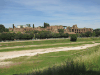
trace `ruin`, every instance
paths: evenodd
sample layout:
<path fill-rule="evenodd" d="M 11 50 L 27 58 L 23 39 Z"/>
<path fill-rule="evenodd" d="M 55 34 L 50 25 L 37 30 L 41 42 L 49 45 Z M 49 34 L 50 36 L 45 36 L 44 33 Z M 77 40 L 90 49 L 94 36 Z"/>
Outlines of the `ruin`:
<path fill-rule="evenodd" d="M 77 25 L 73 25 L 72 27 L 68 26 L 64 26 L 60 25 L 59 26 L 55 25 L 56 26 L 45 27 L 47 28 L 34 27 L 29 27 L 17 28 L 14 26 L 13 28 L 9 28 L 9 31 L 12 31 L 16 33 L 18 32 L 25 33 L 25 31 L 32 31 L 36 30 L 40 31 L 44 30 L 42 31 L 46 30 L 44 31 L 50 31 L 55 33 L 59 33 L 58 30 L 60 29 L 64 29 L 64 33 L 73 34 L 80 33 L 78 34 L 83 33 L 84 33 L 88 31 L 93 32 L 93 29 L 91 28 L 78 28 Z M 14 24 L 13 23 L 13 25 L 14 25 Z M 33 23 L 33 25 L 34 25 L 34 24 Z"/>

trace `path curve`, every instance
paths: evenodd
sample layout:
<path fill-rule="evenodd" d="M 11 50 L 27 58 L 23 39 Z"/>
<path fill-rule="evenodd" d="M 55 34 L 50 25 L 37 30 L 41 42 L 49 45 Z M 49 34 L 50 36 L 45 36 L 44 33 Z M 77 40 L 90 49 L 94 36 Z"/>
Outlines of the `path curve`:
<path fill-rule="evenodd" d="M 7 59 L 11 58 L 9 59 L 14 58 L 22 56 L 33 56 L 38 54 L 36 53 L 41 54 L 52 52 L 63 51 L 73 50 L 77 50 L 86 49 L 86 48 L 95 46 L 100 45 L 100 43 L 95 43 L 93 44 L 85 44 L 84 46 L 70 47 L 61 47 L 53 48 L 39 49 L 30 50 L 18 51 L 5 52 L 1 52 L 0 55 L 0 65 L 5 65 L 10 63 L 12 62 L 3 62 L 3 60 Z"/>

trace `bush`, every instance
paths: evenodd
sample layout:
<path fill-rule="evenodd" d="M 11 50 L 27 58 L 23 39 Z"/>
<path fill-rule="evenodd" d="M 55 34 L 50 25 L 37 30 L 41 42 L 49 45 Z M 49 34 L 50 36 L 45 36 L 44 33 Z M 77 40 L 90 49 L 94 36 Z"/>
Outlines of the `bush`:
<path fill-rule="evenodd" d="M 68 38 L 69 36 L 69 34 L 67 33 L 65 33 L 65 38 Z"/>
<path fill-rule="evenodd" d="M 60 33 L 64 33 L 64 29 L 58 29 L 59 34 Z"/>
<path fill-rule="evenodd" d="M 40 34 L 35 34 L 35 39 L 38 38 L 36 39 L 40 39 Z"/>
<path fill-rule="evenodd" d="M 77 39 L 77 35 L 73 34 L 72 33 L 70 40 L 71 41 L 76 41 Z"/>
<path fill-rule="evenodd" d="M 93 34 L 89 31 L 87 32 L 85 32 L 85 36 L 87 37 L 91 37 L 92 35 Z"/>

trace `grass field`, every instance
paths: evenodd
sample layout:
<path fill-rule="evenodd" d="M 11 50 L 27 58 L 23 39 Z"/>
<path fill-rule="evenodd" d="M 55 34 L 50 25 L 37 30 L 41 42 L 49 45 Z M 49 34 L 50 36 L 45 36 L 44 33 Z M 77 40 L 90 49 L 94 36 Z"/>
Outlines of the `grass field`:
<path fill-rule="evenodd" d="M 41 46 L 28 47 L 24 47 L 23 49 L 23 47 L 19 48 L 9 49 L 0 49 L 0 52 L 6 52 L 13 51 L 17 51 L 28 50 L 41 49 L 50 48 L 63 47 L 74 47 L 83 45 L 88 44 L 94 44 L 91 42 L 85 42 L 87 43 L 83 43 L 71 44 L 64 44 L 52 45 L 52 44 Z"/>
<path fill-rule="evenodd" d="M 49 44 L 62 43 L 70 43 L 70 39 L 56 39 L 54 40 L 49 40 L 37 41 L 39 40 L 35 41 L 34 40 L 30 41 L 20 42 L 15 42 L 15 41 L 11 43 L 7 42 L 9 43 L 4 43 L 0 42 L 0 46 L 1 44 L 2 46 L 1 45 L 0 48 L 5 47 L 10 47 L 17 46 L 30 45 L 39 45 L 43 44 L 41 45 L 45 44 Z M 76 42 L 80 42 L 84 41 L 88 42 L 86 41 L 100 41 L 100 38 L 78 38 Z M 59 41 L 58 42 L 58 40 L 59 40 Z"/>
<path fill-rule="evenodd" d="M 93 47 L 86 49 L 80 50 L 66 51 L 54 52 L 42 54 L 40 54 L 37 56 L 30 56 L 32 57 L 27 56 L 17 57 L 19 58 L 7 59 L 4 61 L 8 62 L 6 61 L 10 61 L 14 62 L 14 64 L 7 66 L 0 67 L 0 75 L 10 75 L 24 73 L 28 73 L 27 75 L 31 75 L 34 70 L 34 72 L 35 74 L 33 75 L 66 75 L 66 72 L 64 71 L 67 71 L 68 75 L 75 75 L 75 74 L 78 75 L 99 75 L 99 71 L 100 65 L 99 66 L 100 60 L 99 56 L 100 54 L 100 46 L 95 46 L 97 47 Z M 49 44 L 49 46 L 40 46 L 38 47 L 39 49 L 42 48 L 61 47 L 72 46 L 77 46 L 85 44 L 92 44 L 91 40 L 92 41 L 94 41 L 100 43 L 98 38 L 97 40 L 96 37 L 94 40 L 89 38 L 85 39 L 78 39 L 77 42 L 83 41 L 87 41 L 87 43 L 85 42 L 86 43 L 74 44 L 69 44 L 55 45 L 51 46 L 50 44 L 59 43 L 66 43 L 71 42 L 67 39 L 65 40 L 61 39 L 63 40 L 58 40 L 54 41 L 56 40 L 39 41 L 35 41 L 34 43 L 30 42 L 26 43 L 28 42 L 21 42 L 21 45 L 32 45 L 32 44 L 36 45 L 45 44 Z M 26 48 L 7 49 L 1 49 L 0 52 L 4 52 L 8 50 L 9 51 L 18 50 L 16 51 L 21 50 L 34 49 L 38 49 L 35 47 L 28 47 Z M 17 43 L 7 43 L 9 47 L 10 46 L 16 46 L 19 44 Z M 67 66 L 68 64 L 69 63 L 64 61 L 69 61 L 70 63 L 71 66 Z M 76 67 L 73 68 L 73 65 L 76 65 Z M 5 45 L 1 43 L 3 46 L 4 48 L 5 46 Z M 79 74 L 77 73 L 81 73 L 80 72 L 84 74 Z M 70 62 L 71 61 L 73 60 L 73 63 Z M 70 73 L 74 73 L 74 74 L 70 74 Z M 64 63 L 65 65 L 63 68 Z M 77 65 L 77 63 L 78 64 L 78 68 Z M 58 65 L 58 68 L 56 68 L 57 67 Z M 83 64 L 84 62 L 84 66 Z M 25 75 L 27 74 L 23 74 Z M 55 67 L 54 66 L 55 64 Z M 39 71 L 40 70 L 42 71 Z M 42 74 L 39 74 L 40 73 Z"/>

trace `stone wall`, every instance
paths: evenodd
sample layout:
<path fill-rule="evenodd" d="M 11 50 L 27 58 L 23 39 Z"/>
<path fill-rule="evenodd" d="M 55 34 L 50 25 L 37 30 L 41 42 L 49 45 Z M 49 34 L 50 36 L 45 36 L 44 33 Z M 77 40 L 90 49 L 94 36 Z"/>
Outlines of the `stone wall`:
<path fill-rule="evenodd" d="M 59 29 L 64 29 L 64 33 L 68 33 L 72 34 L 70 33 L 74 34 L 79 33 L 84 33 L 88 31 L 94 32 L 93 31 L 93 29 L 89 28 L 78 28 L 77 25 L 73 25 L 72 27 L 67 27 L 65 30 L 63 26 L 52 26 L 44 28 L 37 27 L 37 28 L 28 27 L 24 28 L 16 28 L 14 25 L 14 28 L 9 28 L 9 31 L 19 32 L 23 32 L 22 33 L 26 31 L 32 31 L 36 30 L 40 31 L 44 30 L 42 31 L 46 30 L 44 31 L 50 31 L 55 33 L 59 33 L 58 30 Z"/>
<path fill-rule="evenodd" d="M 93 29 L 89 28 L 78 28 L 77 25 L 73 25 L 72 29 L 71 27 L 71 32 L 80 33 L 84 33 L 88 31 L 93 32 Z"/>

